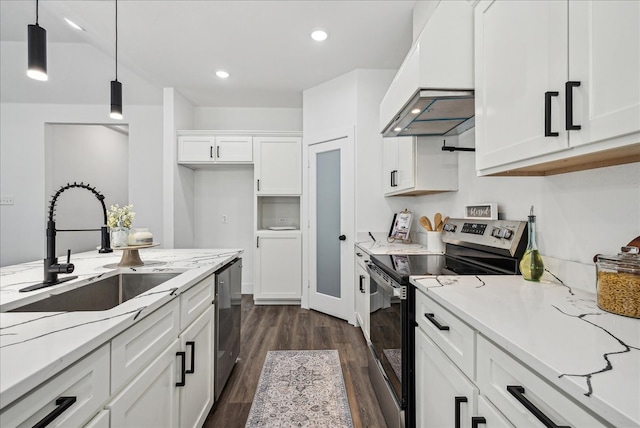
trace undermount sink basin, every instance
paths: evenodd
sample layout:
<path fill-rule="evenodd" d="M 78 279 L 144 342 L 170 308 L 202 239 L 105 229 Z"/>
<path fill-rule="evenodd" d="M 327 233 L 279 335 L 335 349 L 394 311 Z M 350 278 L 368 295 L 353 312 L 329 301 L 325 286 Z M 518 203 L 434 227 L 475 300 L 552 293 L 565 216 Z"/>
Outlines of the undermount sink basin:
<path fill-rule="evenodd" d="M 51 295 L 39 301 L 27 304 L 9 311 L 10 312 L 61 312 L 84 311 L 100 311 L 110 309 L 151 289 L 175 277 L 181 273 L 123 273 L 90 282 L 85 285 L 59 294 Z"/>

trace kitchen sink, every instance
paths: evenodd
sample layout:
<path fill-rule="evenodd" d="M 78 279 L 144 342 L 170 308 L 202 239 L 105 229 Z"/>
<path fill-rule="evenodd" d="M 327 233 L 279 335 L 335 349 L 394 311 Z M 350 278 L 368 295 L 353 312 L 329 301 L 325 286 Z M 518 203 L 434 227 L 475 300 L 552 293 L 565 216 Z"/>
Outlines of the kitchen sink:
<path fill-rule="evenodd" d="M 100 311 L 110 309 L 147 291 L 175 277 L 181 273 L 123 273 L 93 281 L 77 288 L 47 297 L 43 299 L 14 309 L 8 312 L 60 312 L 83 311 Z"/>

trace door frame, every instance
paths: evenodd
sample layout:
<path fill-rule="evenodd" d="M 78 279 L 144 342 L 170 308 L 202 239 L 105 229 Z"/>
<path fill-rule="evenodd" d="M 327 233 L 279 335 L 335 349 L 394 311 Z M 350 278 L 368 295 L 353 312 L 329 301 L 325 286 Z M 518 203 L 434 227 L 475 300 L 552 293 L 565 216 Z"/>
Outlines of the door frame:
<path fill-rule="evenodd" d="M 341 182 L 342 189 L 346 189 L 354 201 L 354 211 L 348 215 L 348 224 L 342 225 L 343 231 L 347 238 L 343 244 L 346 254 L 343 260 L 348 260 L 341 268 L 341 278 L 354 278 L 355 272 L 355 259 L 354 254 L 355 234 L 355 126 L 332 129 L 321 133 L 303 136 L 303 183 L 301 227 L 303 238 L 303 265 L 301 307 L 309 310 L 309 299 L 311 282 L 310 273 L 310 242 L 310 215 L 309 211 L 310 193 L 310 170 L 309 147 L 316 144 L 342 139 L 346 139 L 347 144 L 344 151 L 341 155 L 346 163 L 353 166 L 350 182 L 346 183 Z M 348 322 L 356 326 L 355 309 L 355 295 L 351 292 L 344 296 L 348 305 L 353 306 L 353 311 L 349 312 Z"/>

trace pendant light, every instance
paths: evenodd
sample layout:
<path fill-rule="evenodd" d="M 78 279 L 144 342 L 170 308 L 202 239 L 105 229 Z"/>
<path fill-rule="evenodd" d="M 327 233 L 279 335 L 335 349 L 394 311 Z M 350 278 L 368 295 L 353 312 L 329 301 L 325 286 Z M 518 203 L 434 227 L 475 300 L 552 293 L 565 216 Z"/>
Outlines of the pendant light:
<path fill-rule="evenodd" d="M 115 62 L 115 80 L 111 81 L 110 89 L 111 95 L 111 104 L 110 117 L 114 119 L 123 119 L 122 110 L 122 85 L 118 80 L 117 76 L 118 36 L 118 2 L 119 1 L 115 0 Z"/>
<path fill-rule="evenodd" d="M 38 0 L 36 0 L 36 23 L 28 25 L 28 65 L 27 76 L 35 80 L 48 81 L 47 68 L 46 35 L 46 30 L 38 25 L 39 9 Z"/>

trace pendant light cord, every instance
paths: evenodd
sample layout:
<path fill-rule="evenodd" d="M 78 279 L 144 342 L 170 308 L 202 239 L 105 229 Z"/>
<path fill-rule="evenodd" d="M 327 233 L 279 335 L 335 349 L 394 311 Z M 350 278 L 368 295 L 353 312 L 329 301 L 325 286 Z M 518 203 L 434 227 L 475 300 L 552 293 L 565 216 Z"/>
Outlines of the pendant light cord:
<path fill-rule="evenodd" d="M 116 82 L 118 79 L 118 27 L 118 2 L 119 1 L 115 0 L 115 28 L 116 32 L 115 37 L 115 65 L 116 69 L 115 72 Z"/>
<path fill-rule="evenodd" d="M 38 27 L 39 11 L 39 7 L 38 3 L 39 4 L 38 0 L 36 0 L 36 24 Z"/>

